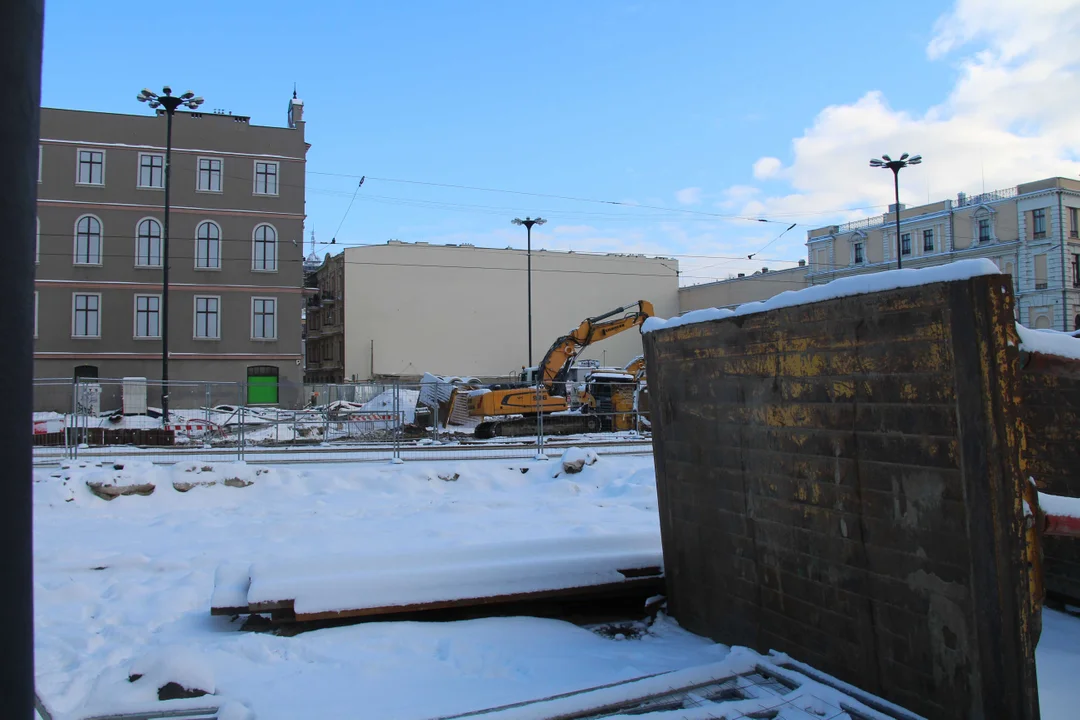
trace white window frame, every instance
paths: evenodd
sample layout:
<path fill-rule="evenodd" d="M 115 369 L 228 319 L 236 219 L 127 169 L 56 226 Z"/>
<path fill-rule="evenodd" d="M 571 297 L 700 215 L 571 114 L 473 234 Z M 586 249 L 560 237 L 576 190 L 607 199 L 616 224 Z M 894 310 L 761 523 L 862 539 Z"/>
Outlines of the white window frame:
<path fill-rule="evenodd" d="M 106 153 L 105 149 L 86 148 L 77 148 L 76 155 L 76 177 L 75 179 L 76 185 L 87 186 L 100 187 L 105 185 L 106 171 Z M 81 182 L 82 152 L 100 153 L 101 157 L 101 181 L 96 183 L 94 182 Z M 91 179 L 92 177 L 92 167 L 91 169 Z"/>
<path fill-rule="evenodd" d="M 36 230 L 35 253 L 35 265 L 40 264 L 40 218 L 39 216 L 35 218 L 36 222 Z"/>
<path fill-rule="evenodd" d="M 193 299 L 193 340 L 220 340 L 221 336 L 222 304 L 221 301 L 221 296 L 207 295 L 196 295 Z M 214 300 L 216 303 L 215 316 L 216 334 L 212 336 L 208 335 L 203 336 L 198 334 L 199 326 L 199 300 Z"/>
<path fill-rule="evenodd" d="M 278 196 L 280 188 L 280 163 L 276 161 L 259 160 L 255 160 L 253 164 L 253 195 L 272 196 Z M 268 191 L 264 192 L 259 191 L 259 165 L 273 166 L 274 170 L 274 183 L 273 192 Z"/>
<path fill-rule="evenodd" d="M 224 159 L 219 157 L 207 156 L 198 156 L 196 164 L 196 192 L 204 193 L 219 194 L 223 194 L 224 164 Z M 202 170 L 201 166 L 204 161 L 216 161 L 218 164 L 217 172 L 218 182 L 218 190 L 201 187 Z M 214 173 L 211 169 L 206 171 L 210 173 Z"/>
<path fill-rule="evenodd" d="M 141 269 L 158 269 L 162 268 L 163 245 L 163 227 L 161 222 L 157 218 L 150 216 L 141 218 L 136 224 L 135 245 L 135 262 L 134 267 Z M 141 235 L 140 233 L 142 224 L 147 221 L 152 221 L 157 223 L 159 230 L 158 241 L 157 264 L 145 264 L 141 262 L 142 256 L 140 245 Z"/>
<path fill-rule="evenodd" d="M 34 290 L 34 327 L 33 338 L 38 338 L 38 324 L 39 302 L 39 291 Z"/>
<path fill-rule="evenodd" d="M 1040 239 L 1044 239 L 1048 237 L 1048 232 L 1047 228 L 1048 224 L 1047 219 L 1048 213 L 1046 208 L 1036 208 L 1032 210 L 1032 238 L 1036 240 Z M 1038 226 L 1041 219 L 1042 230 L 1038 230 Z"/>
<path fill-rule="evenodd" d="M 42 182 L 43 152 L 43 145 L 39 143 L 38 171 L 37 178 L 37 182 L 40 183 Z"/>
<path fill-rule="evenodd" d="M 85 214 L 78 217 L 75 221 L 73 239 L 73 265 L 82 266 L 100 267 L 103 263 L 103 241 L 104 233 L 103 224 L 100 218 L 93 214 Z M 96 262 L 80 262 L 79 245 L 79 225 L 85 218 L 90 218 L 94 220 L 98 223 L 98 251 L 96 257 Z M 89 251 L 86 256 L 89 258 Z"/>
<path fill-rule="evenodd" d="M 138 293 L 133 296 L 133 338 L 137 340 L 161 340 L 162 311 L 162 296 L 158 294 Z M 139 334 L 139 300 L 142 298 L 153 298 L 157 300 L 157 308 L 155 312 L 157 316 L 157 327 L 158 333 L 155 335 L 143 335 Z M 149 314 L 150 310 L 145 311 Z"/>
<path fill-rule="evenodd" d="M 278 298 L 266 296 L 254 296 L 251 298 L 250 313 L 250 320 L 251 340 L 256 341 L 276 341 L 278 333 Z M 256 326 L 256 302 L 261 302 L 269 301 L 273 303 L 273 336 L 256 336 L 255 332 Z"/>
<path fill-rule="evenodd" d="M 101 339 L 102 315 L 102 310 L 101 293 L 75 292 L 72 295 L 71 336 L 74 339 Z M 76 334 L 77 324 L 77 301 L 79 297 L 95 297 L 97 301 L 96 311 L 97 317 L 96 334 L 92 335 L 88 334 L 82 335 Z"/>
<path fill-rule="evenodd" d="M 252 271 L 257 272 L 271 272 L 276 273 L 278 270 L 278 232 L 275 226 L 269 223 L 260 223 L 254 229 L 252 233 Z M 273 241 L 269 243 L 265 242 L 261 242 L 257 240 L 258 231 L 262 228 L 268 228 L 273 234 Z M 260 267 L 257 252 L 257 248 L 261 245 L 270 245 L 269 252 L 262 258 L 262 267 Z"/>
<path fill-rule="evenodd" d="M 216 221 L 205 219 L 196 224 L 195 251 L 194 266 L 197 271 L 220 271 L 222 259 L 222 234 L 220 226 Z M 217 239 L 216 237 L 217 251 L 216 256 L 217 264 L 204 266 L 199 264 L 202 258 L 200 251 L 200 244 L 202 241 L 199 236 L 200 230 L 205 223 L 208 223 L 217 229 Z M 209 252 L 207 256 L 209 261 Z"/>
<path fill-rule="evenodd" d="M 163 153 L 141 152 L 138 155 L 136 187 L 142 189 L 163 190 L 165 179 L 165 156 Z M 161 162 L 160 172 L 161 174 L 161 185 L 152 185 L 143 184 L 143 178 L 142 174 L 143 166 L 143 160 L 148 157 L 153 158 L 160 158 Z M 153 168 L 151 168 L 151 181 L 153 177 Z"/>
<path fill-rule="evenodd" d="M 1080 208 L 1074 207 L 1067 207 L 1069 214 L 1070 228 L 1069 233 L 1069 237 L 1074 239 L 1080 237 L 1080 227 L 1077 226 L 1080 224 Z"/>
<path fill-rule="evenodd" d="M 856 265 L 866 264 L 866 245 L 864 240 L 860 239 L 852 242 L 852 263 Z"/>

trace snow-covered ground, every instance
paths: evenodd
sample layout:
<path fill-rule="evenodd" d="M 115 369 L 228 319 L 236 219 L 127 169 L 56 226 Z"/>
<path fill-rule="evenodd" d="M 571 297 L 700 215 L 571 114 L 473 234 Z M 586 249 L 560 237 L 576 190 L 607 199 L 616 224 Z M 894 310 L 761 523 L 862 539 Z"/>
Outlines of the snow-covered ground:
<path fill-rule="evenodd" d="M 381 622 L 319 630 L 290 637 L 238 631 L 239 622 L 209 614 L 216 569 L 223 564 L 288 564 L 328 556 L 372 559 L 383 554 L 404 558 L 500 545 L 525 548 L 583 539 L 588 546 L 616 536 L 659 536 L 652 458 L 647 456 L 604 456 L 578 474 L 558 473 L 560 461 L 484 460 L 366 464 L 263 466 L 206 462 L 160 466 L 124 460 L 122 470 L 97 458 L 35 471 L 36 672 L 39 694 L 58 720 L 157 705 L 156 686 L 168 678 L 214 690 L 213 704 L 231 703 L 221 717 L 267 720 L 309 717 L 424 719 L 523 701 L 657 673 L 724 662 L 745 663 L 747 657 L 685 631 L 663 616 L 638 638 L 612 637 L 561 621 L 533 618 L 494 618 L 447 623 Z M 1080 665 L 1080 620 L 1047 610 L 1039 660 L 1044 718 L 1071 718 L 1080 696 L 1074 677 Z M 153 494 L 102 500 L 89 491 L 86 482 L 155 485 Z M 815 717 L 803 702 L 791 701 L 778 717 L 789 719 Z M 208 697 L 178 702 L 206 706 Z"/>

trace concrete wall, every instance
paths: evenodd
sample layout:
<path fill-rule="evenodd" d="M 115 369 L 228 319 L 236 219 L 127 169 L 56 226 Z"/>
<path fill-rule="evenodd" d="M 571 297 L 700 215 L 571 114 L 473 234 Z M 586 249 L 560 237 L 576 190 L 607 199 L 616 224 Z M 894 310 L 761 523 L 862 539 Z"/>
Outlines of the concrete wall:
<path fill-rule="evenodd" d="M 345 377 L 371 378 L 373 340 L 375 375 L 419 375 L 427 371 L 442 374 L 505 377 L 528 363 L 526 251 L 402 243 L 345 249 Z M 639 299 L 653 302 L 657 316 L 668 317 L 678 314 L 677 260 L 638 257 L 532 251 L 533 364 L 539 363 L 551 343 L 586 319 Z M 642 352 L 640 334 L 634 329 L 588 349 L 581 357 L 607 361 L 609 365 L 622 365 Z"/>
<path fill-rule="evenodd" d="M 859 296 L 648 333 L 646 341 L 662 534 L 671 611 L 684 627 L 722 642 L 782 651 L 930 718 L 1039 717 L 1034 658 L 1034 603 L 1028 585 L 1021 497 L 1020 440 L 1014 398 L 1018 391 L 1012 299 L 1003 276 Z"/>
<path fill-rule="evenodd" d="M 1077 471 L 1077 450 L 1080 446 L 1080 361 L 1034 353 L 1021 358 L 1021 411 L 1026 427 L 1025 472 L 1034 478 L 1039 489 L 1052 494 L 1080 498 L 1080 475 Z M 1080 542 L 1073 538 L 1044 537 L 1043 542 L 1045 583 L 1047 592 L 1075 604 L 1080 602 Z"/>
<path fill-rule="evenodd" d="M 808 268 L 804 266 L 765 273 L 756 273 L 747 277 L 678 288 L 679 313 L 685 313 L 693 310 L 718 307 L 732 307 L 750 302 L 766 300 L 784 291 L 801 289 L 807 285 L 806 276 Z"/>

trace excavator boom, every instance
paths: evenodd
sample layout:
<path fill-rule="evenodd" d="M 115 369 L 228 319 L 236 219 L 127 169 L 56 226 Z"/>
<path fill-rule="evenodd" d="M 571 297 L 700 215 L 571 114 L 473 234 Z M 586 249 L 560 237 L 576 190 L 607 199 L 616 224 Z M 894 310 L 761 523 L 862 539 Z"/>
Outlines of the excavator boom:
<path fill-rule="evenodd" d="M 653 316 L 654 310 L 651 302 L 640 300 L 635 303 L 622 306 L 602 315 L 585 319 L 574 331 L 557 339 L 549 349 L 539 367 L 539 382 L 550 391 L 553 391 L 553 385 L 564 381 L 574 360 L 580 352 L 590 345 L 613 336 L 631 328 L 640 326 L 648 318 Z"/>
<path fill-rule="evenodd" d="M 538 385 L 530 387 L 492 388 L 471 393 L 469 399 L 469 415 L 476 417 L 496 417 L 520 414 L 530 415 L 564 411 L 569 408 L 565 398 L 565 381 L 573 361 L 584 348 L 634 327 L 640 327 L 654 312 L 651 302 L 640 300 L 598 316 L 586 319 L 574 330 L 556 340 L 546 353 L 538 371 Z M 476 428 L 476 437 L 481 438 L 502 435 L 526 434 L 535 424 L 531 421 L 504 420 L 484 422 Z M 560 418 L 568 432 L 598 429 L 596 417 Z"/>

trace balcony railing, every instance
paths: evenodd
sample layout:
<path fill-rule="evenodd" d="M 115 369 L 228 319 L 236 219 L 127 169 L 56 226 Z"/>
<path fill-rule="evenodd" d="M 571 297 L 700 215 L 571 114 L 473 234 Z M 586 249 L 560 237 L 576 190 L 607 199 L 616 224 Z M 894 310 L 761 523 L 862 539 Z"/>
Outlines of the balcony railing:
<path fill-rule="evenodd" d="M 961 207 L 991 203 L 1016 197 L 1018 193 L 1016 187 L 1007 188 L 973 195 L 969 195 L 962 193 L 958 195 L 956 206 Z"/>
<path fill-rule="evenodd" d="M 881 215 L 848 222 L 838 226 L 838 233 L 849 232 L 855 230 L 869 228 L 884 224 L 885 220 L 885 216 Z"/>

